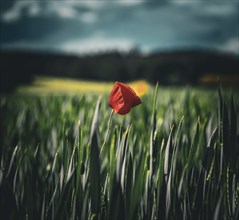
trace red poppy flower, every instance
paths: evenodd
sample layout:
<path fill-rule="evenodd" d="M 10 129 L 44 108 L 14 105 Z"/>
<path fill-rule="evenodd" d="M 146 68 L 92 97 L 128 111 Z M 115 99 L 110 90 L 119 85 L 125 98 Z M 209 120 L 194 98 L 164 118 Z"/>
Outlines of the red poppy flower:
<path fill-rule="evenodd" d="M 116 113 L 123 115 L 127 114 L 131 109 L 132 108 L 142 103 L 141 99 L 137 96 L 133 89 L 131 88 L 127 85 L 119 82 L 115 82 L 115 84 L 110 94 L 110 96 L 108 102 L 110 106 L 114 111 Z"/>

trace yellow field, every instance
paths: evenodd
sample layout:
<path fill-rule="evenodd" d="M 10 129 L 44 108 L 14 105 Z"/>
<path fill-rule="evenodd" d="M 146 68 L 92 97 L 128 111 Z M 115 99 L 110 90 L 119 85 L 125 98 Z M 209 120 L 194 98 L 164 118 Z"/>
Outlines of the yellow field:
<path fill-rule="evenodd" d="M 43 95 L 51 93 L 51 94 L 72 93 L 70 94 L 85 93 L 95 93 L 100 94 L 109 93 L 112 88 L 114 84 L 114 82 L 103 82 L 89 81 L 79 80 L 64 78 L 40 77 L 36 77 L 32 84 L 31 85 L 19 87 L 17 91 L 21 93 L 39 94 Z M 148 92 L 148 91 L 150 87 L 149 83 L 143 80 L 138 80 L 140 81 L 129 82 L 128 84 L 135 90 L 137 94 L 141 96 Z"/>

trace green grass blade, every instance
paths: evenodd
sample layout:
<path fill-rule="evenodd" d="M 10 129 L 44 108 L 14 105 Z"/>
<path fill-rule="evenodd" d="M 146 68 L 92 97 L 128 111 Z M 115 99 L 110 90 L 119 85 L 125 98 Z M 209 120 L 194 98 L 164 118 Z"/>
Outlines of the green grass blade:
<path fill-rule="evenodd" d="M 90 150 L 90 157 L 89 172 L 90 188 L 91 208 L 92 212 L 91 215 L 98 215 L 100 211 L 100 194 L 101 190 L 100 171 L 99 146 L 100 148 L 98 133 L 98 121 L 100 105 L 100 100 L 98 100 L 95 110 L 91 128 Z"/>
<path fill-rule="evenodd" d="M 165 181 L 168 182 L 169 173 L 170 169 L 169 171 L 170 163 L 170 151 L 172 147 L 172 135 L 173 127 L 172 127 L 169 135 L 165 151 L 164 167 L 164 173 Z"/>

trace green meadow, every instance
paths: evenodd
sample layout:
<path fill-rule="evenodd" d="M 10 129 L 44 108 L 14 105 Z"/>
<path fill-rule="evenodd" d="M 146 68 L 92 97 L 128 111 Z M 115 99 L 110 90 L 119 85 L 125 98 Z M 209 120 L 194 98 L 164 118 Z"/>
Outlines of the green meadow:
<path fill-rule="evenodd" d="M 239 93 L 238 89 L 219 87 L 213 88 L 189 87 L 164 87 L 160 85 L 150 85 L 146 93 L 141 97 L 142 104 L 134 108 L 126 115 L 111 114 L 111 109 L 108 105 L 109 94 L 112 83 L 106 90 L 102 90 L 98 93 L 87 89 L 76 91 L 72 93 L 45 92 L 31 88 L 23 88 L 11 94 L 1 95 L 0 104 L 1 129 L 0 164 L 0 218 L 7 219 L 125 219 L 235 219 L 239 219 L 239 143 L 238 126 Z"/>

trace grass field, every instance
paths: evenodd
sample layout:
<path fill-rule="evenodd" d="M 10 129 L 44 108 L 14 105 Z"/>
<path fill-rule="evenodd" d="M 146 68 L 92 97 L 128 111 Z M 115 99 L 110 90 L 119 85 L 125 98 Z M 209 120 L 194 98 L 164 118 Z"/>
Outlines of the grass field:
<path fill-rule="evenodd" d="M 106 84 L 75 82 L 57 79 L 36 79 L 33 86 L 20 88 L 12 95 L 1 95 L 1 133 L 0 208 L 1 218 L 14 219 L 239 219 L 239 159 L 238 122 L 239 94 L 237 89 L 207 89 L 188 87 L 165 87 L 150 85 L 143 81 L 132 85 L 140 94 L 143 103 L 124 116 L 114 114 L 110 119 L 111 110 L 107 103 L 113 83 Z M 141 90 L 143 84 L 146 89 Z"/>

